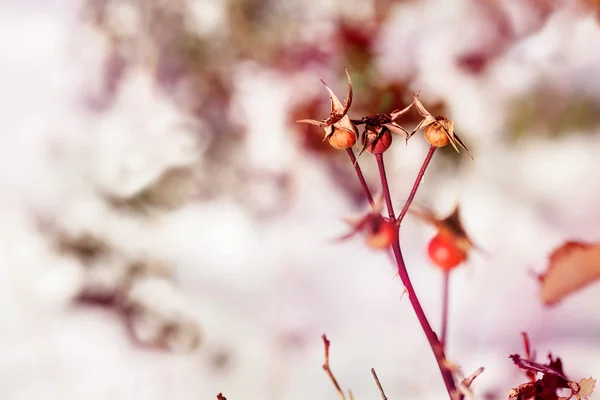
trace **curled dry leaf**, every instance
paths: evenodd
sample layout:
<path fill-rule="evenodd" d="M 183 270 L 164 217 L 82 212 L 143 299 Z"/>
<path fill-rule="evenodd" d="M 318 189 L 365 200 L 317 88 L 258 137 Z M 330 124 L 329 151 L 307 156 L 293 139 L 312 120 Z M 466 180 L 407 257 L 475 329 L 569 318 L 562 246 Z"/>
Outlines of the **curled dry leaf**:
<path fill-rule="evenodd" d="M 347 96 L 343 104 L 328 86 L 322 81 L 330 95 L 331 105 L 331 112 L 329 118 L 322 121 L 307 119 L 298 120 L 297 123 L 304 123 L 314 125 L 321 127 L 325 130 L 325 135 L 324 140 L 328 140 L 332 147 L 339 149 L 346 149 L 351 147 L 356 143 L 358 136 L 358 130 L 347 115 L 347 113 L 352 103 L 353 92 L 351 79 L 346 69 L 346 73 L 348 80 L 348 91 Z"/>
<path fill-rule="evenodd" d="M 545 305 L 553 305 L 568 295 L 592 283 L 600 278 L 600 243 L 590 244 L 574 241 L 569 241 L 564 243 L 553 251 L 549 257 L 549 262 L 547 271 L 539 277 L 541 284 L 540 298 Z"/>
<path fill-rule="evenodd" d="M 418 94 L 413 93 L 414 103 L 419 113 L 423 118 L 414 130 L 408 136 L 409 138 L 416 133 L 419 129 L 424 128 L 425 130 L 424 135 L 429 144 L 438 147 L 443 147 L 449 143 L 453 146 L 456 151 L 459 152 L 457 144 L 468 152 L 472 159 L 473 158 L 468 148 L 455 132 L 453 121 L 449 120 L 444 116 L 440 116 L 434 117 L 423 105 L 418 98 Z"/>

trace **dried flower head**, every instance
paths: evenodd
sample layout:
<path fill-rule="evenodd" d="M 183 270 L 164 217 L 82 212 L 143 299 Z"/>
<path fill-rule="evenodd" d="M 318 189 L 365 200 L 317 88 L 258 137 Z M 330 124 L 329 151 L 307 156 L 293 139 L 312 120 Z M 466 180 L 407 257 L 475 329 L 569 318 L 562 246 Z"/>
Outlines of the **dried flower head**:
<path fill-rule="evenodd" d="M 353 96 L 351 79 L 346 68 L 345 70 L 348 80 L 348 90 L 347 97 L 343 104 L 328 86 L 322 81 L 330 95 L 331 105 L 331 111 L 330 116 L 326 120 L 320 121 L 309 119 L 298 120 L 297 123 L 303 123 L 315 125 L 324 128 L 325 132 L 324 140 L 328 140 L 332 147 L 339 149 L 346 149 L 351 147 L 356 143 L 358 136 L 358 130 L 347 115 L 347 113 L 351 105 Z"/>
<path fill-rule="evenodd" d="M 401 110 L 396 110 L 389 114 L 385 113 L 364 117 L 357 123 L 366 125 L 361 138 L 363 146 L 358 156 L 360 156 L 365 150 L 373 154 L 381 154 L 389 148 L 392 142 L 392 133 L 404 135 L 407 140 L 410 134 L 400 125 L 396 121 L 410 110 L 414 104 L 414 102 L 408 106 Z"/>
<path fill-rule="evenodd" d="M 456 205 L 453 211 L 447 217 L 438 217 L 433 211 L 423 208 L 415 209 L 411 208 L 410 213 L 416 216 L 422 220 L 436 227 L 439 232 L 451 236 L 461 250 L 467 252 L 472 249 L 474 245 L 472 241 L 468 236 L 463 226 L 460 215 L 460 206 Z"/>
<path fill-rule="evenodd" d="M 436 147 L 443 147 L 450 143 L 458 153 L 459 150 L 456 144 L 466 150 L 472 158 L 472 155 L 467 147 L 454 131 L 454 122 L 443 116 L 434 117 L 423 105 L 418 98 L 418 94 L 413 94 L 414 99 L 414 103 L 419 113 L 423 118 L 414 130 L 414 131 L 409 134 L 409 138 L 421 128 L 425 128 L 424 137 L 429 144 Z"/>
<path fill-rule="evenodd" d="M 381 215 L 381 208 L 382 202 L 378 200 L 375 204 L 372 211 L 361 217 L 355 220 L 347 219 L 348 223 L 352 225 L 352 231 L 340 238 L 340 241 L 346 240 L 360 232 L 365 235 L 365 240 L 368 246 L 376 250 L 385 249 L 398 240 L 398 226 Z"/>
<path fill-rule="evenodd" d="M 469 237 L 466 232 L 461 221 L 459 204 L 457 205 L 451 214 L 442 218 L 437 216 L 430 210 L 424 209 L 410 210 L 411 214 L 436 227 L 438 232 L 430 242 L 428 248 L 428 252 L 430 257 L 435 264 L 443 270 L 448 271 L 454 268 L 468 259 L 468 255 L 471 250 L 475 248 L 480 251 Z"/>

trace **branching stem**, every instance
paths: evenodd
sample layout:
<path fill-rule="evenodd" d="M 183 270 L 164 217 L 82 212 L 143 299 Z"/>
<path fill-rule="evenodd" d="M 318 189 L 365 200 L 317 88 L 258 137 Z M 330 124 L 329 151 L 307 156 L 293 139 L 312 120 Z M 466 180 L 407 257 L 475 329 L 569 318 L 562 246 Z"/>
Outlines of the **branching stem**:
<path fill-rule="evenodd" d="M 446 388 L 451 399 L 455 399 L 457 395 L 456 385 L 453 376 L 452 371 L 447 367 L 448 363 L 442 346 L 437 336 L 433 330 L 429 322 L 419 301 L 407 271 L 400 248 L 399 241 L 392 244 L 392 248 L 397 265 L 398 273 L 406 289 L 412 306 L 433 352 L 444 381 Z M 384 163 L 383 154 L 377 154 L 376 159 L 378 164 L 384 196 L 387 206 L 389 217 L 391 222 L 395 222 L 395 217 L 388 183 Z"/>

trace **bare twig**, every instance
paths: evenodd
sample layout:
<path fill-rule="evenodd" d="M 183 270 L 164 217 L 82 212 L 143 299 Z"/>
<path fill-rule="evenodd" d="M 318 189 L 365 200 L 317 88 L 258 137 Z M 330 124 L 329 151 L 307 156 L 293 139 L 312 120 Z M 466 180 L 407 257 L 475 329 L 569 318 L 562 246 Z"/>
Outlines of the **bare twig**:
<path fill-rule="evenodd" d="M 442 314 L 440 341 L 443 348 L 446 349 L 446 343 L 448 318 L 449 300 L 449 289 L 450 271 L 444 271 L 443 276 Z"/>
<path fill-rule="evenodd" d="M 461 397 L 465 397 L 469 400 L 473 399 L 473 394 L 470 388 L 475 378 L 479 376 L 484 371 L 483 367 L 478 368 L 473 374 L 466 378 L 459 384 L 457 389 L 461 393 Z"/>
<path fill-rule="evenodd" d="M 369 189 L 361 169 L 357 161 L 352 148 L 347 148 L 347 153 L 356 172 L 358 179 L 360 182 L 366 197 L 370 204 L 372 208 L 375 208 L 375 204 L 371 193 Z"/>
<path fill-rule="evenodd" d="M 458 394 L 453 376 L 452 371 L 446 367 L 447 360 L 442 346 L 437 336 L 433 330 L 426 316 L 414 289 L 405 265 L 400 247 L 399 240 L 391 245 L 397 264 L 398 273 L 407 291 L 412 306 L 433 352 L 444 381 L 446 388 L 451 399 L 456 399 Z M 378 164 L 384 195 L 387 205 L 389 217 L 391 222 L 395 222 L 394 212 L 382 154 L 377 154 L 376 159 Z"/>
<path fill-rule="evenodd" d="M 374 368 L 371 368 L 371 371 L 377 386 L 380 392 L 382 399 L 383 400 L 387 400 L 387 398 L 381 384 L 379 379 Z"/>
<path fill-rule="evenodd" d="M 422 180 L 426 170 L 431 160 L 436 149 L 436 146 L 430 146 L 430 148 L 420 170 L 414 183 L 408 198 L 406 202 L 397 219 L 397 223 L 400 224 L 408 211 L 413 200 L 416 194 L 418 188 Z"/>
<path fill-rule="evenodd" d="M 325 360 L 323 365 L 323 369 L 325 370 L 336 389 L 338 393 L 341 400 L 345 400 L 346 398 L 344 393 L 332 372 L 329 365 L 329 352 L 330 342 L 327 338 L 323 333 L 322 338 L 324 344 Z"/>

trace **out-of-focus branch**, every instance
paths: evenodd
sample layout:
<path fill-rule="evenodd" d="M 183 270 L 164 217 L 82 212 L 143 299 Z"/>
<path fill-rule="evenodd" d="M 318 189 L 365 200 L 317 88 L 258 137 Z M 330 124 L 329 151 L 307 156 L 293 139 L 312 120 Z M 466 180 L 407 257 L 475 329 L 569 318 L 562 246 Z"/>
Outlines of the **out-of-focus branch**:
<path fill-rule="evenodd" d="M 336 389 L 341 400 L 347 400 L 344 393 L 334 375 L 330 368 L 329 361 L 329 352 L 330 342 L 327 338 L 323 333 L 322 338 L 324 345 L 325 360 L 323 365 L 323 369 L 325 370 Z M 351 400 L 352 400 L 352 396 L 350 393 Z"/>

